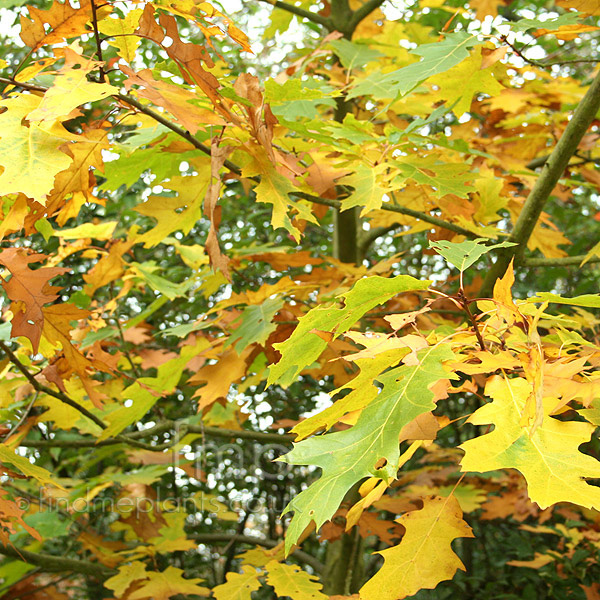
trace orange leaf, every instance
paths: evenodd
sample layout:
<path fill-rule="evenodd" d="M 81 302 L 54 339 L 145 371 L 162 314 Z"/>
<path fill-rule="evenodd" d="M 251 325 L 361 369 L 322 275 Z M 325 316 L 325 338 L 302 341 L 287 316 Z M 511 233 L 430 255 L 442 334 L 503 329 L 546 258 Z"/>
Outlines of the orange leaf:
<path fill-rule="evenodd" d="M 11 307 L 13 314 L 11 336 L 26 336 L 31 342 L 33 351 L 37 352 L 44 323 L 44 314 L 42 309 L 45 304 L 55 301 L 61 288 L 49 285 L 49 280 L 68 271 L 70 269 L 58 267 L 43 267 L 34 271 L 29 268 L 29 264 L 41 261 L 48 257 L 42 254 L 27 254 L 27 250 L 20 248 L 7 248 L 0 253 L 0 264 L 4 265 L 11 273 L 12 277 L 7 281 L 2 281 L 2 286 L 13 303 Z"/>

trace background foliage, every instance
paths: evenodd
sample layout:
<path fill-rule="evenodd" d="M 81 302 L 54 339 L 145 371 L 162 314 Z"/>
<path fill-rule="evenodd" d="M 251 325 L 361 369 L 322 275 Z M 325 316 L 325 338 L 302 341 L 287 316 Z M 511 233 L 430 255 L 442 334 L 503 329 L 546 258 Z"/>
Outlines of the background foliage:
<path fill-rule="evenodd" d="M 111 0 L 3 0 L 2 7 L 0 150 L 2 321 L 0 328 L 1 376 L 0 592 L 5 599 L 122 598 L 363 598 L 598 598 L 600 537 L 598 328 L 600 240 L 597 56 L 600 6 L 596 0 L 546 2 L 342 0 L 221 4 L 188 0 L 124 1 Z"/>

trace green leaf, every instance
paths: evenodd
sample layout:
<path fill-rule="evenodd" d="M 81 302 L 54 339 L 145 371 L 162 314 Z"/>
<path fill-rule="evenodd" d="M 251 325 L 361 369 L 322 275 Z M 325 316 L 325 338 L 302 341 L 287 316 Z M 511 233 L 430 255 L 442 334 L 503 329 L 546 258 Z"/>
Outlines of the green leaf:
<path fill-rule="evenodd" d="M 342 200 L 342 210 L 346 210 L 353 207 L 358 206 L 364 207 L 360 215 L 362 216 L 372 210 L 376 210 L 381 207 L 383 200 L 383 196 L 388 190 L 380 185 L 376 177 L 386 171 L 386 165 L 379 165 L 375 168 L 359 163 L 356 168 L 354 173 L 339 180 L 340 184 L 352 186 L 354 190 L 348 197 Z"/>
<path fill-rule="evenodd" d="M 281 85 L 270 78 L 265 84 L 265 100 L 268 101 L 274 114 L 287 120 L 294 120 L 300 118 L 314 119 L 318 116 L 317 105 L 324 105 L 332 107 L 337 106 L 333 96 L 339 95 L 334 88 L 326 84 L 316 85 L 313 80 L 305 81 L 295 78 L 291 78 Z"/>
<path fill-rule="evenodd" d="M 333 48 L 343 66 L 348 69 L 352 69 L 363 66 L 383 56 L 381 53 L 367 46 L 349 41 L 345 39 L 339 39 L 329 43 Z"/>
<path fill-rule="evenodd" d="M 14 451 L 4 444 L 0 444 L 0 462 L 9 464 L 15 467 L 25 475 L 34 478 L 41 484 L 49 484 L 64 489 L 64 488 L 54 481 L 50 472 L 43 468 L 31 463 L 27 458 L 14 453 Z"/>
<path fill-rule="evenodd" d="M 390 73 L 375 73 L 360 81 L 349 91 L 348 100 L 363 95 L 368 95 L 376 99 L 393 98 L 399 94 L 405 95 L 431 76 L 447 71 L 469 56 L 468 49 L 477 43 L 476 37 L 465 32 L 457 32 L 446 35 L 443 41 L 421 45 L 410 52 L 422 56 L 422 60 Z"/>
<path fill-rule="evenodd" d="M 419 184 L 431 186 L 435 192 L 436 197 L 440 198 L 447 194 L 454 194 L 465 199 L 473 189 L 467 182 L 473 180 L 474 176 L 470 171 L 468 165 L 455 163 L 443 163 L 438 161 L 436 157 L 430 156 L 413 162 L 408 158 L 396 161 L 396 165 L 402 173 L 392 181 L 398 187 L 403 186 L 407 179 L 411 179 Z"/>
<path fill-rule="evenodd" d="M 57 513 L 50 510 L 43 510 L 36 513 L 25 515 L 24 520 L 28 525 L 34 529 L 44 538 L 52 538 L 64 536 L 68 534 L 70 523 Z"/>
<path fill-rule="evenodd" d="M 268 385 L 275 383 L 287 388 L 297 378 L 301 371 L 316 360 L 325 348 L 327 343 L 311 331 L 315 330 L 332 332 L 336 336 L 345 332 L 367 312 L 376 306 L 386 302 L 398 293 L 427 289 L 431 281 L 420 281 L 408 275 L 400 275 L 393 278 L 386 278 L 375 276 L 359 280 L 350 291 L 338 296 L 344 300 L 344 308 L 334 308 L 330 306 L 318 306 L 299 319 L 298 325 L 290 337 L 286 341 L 273 345 L 282 355 L 279 362 L 270 367 L 268 381 Z"/>
<path fill-rule="evenodd" d="M 548 292 L 538 292 L 536 296 L 527 299 L 527 302 L 546 302 L 592 308 L 600 308 L 600 296 L 596 294 L 586 294 L 570 298 L 566 298 L 556 294 Z"/>
<path fill-rule="evenodd" d="M 503 242 L 486 246 L 484 238 L 479 238 L 475 240 L 466 240 L 459 243 L 455 243 L 446 241 L 434 242 L 430 242 L 430 246 L 450 263 L 462 272 L 475 263 L 482 256 L 494 249 L 513 246 L 517 244 L 510 242 Z"/>
<path fill-rule="evenodd" d="M 579 23 L 581 19 L 581 14 L 567 12 L 556 18 L 548 19 L 543 21 L 538 19 L 521 19 L 518 21 L 509 23 L 511 30 L 515 32 L 524 32 L 533 29 L 556 29 L 562 26 L 575 24 Z"/>
<path fill-rule="evenodd" d="M 158 400 L 161 396 L 171 393 L 177 384 L 188 361 L 208 345 L 207 341 L 202 339 L 195 346 L 183 346 L 179 356 L 162 364 L 158 368 L 156 377 L 143 377 L 136 381 L 121 392 L 121 396 L 130 402 L 107 415 L 105 419 L 110 424 L 102 432 L 98 439 L 103 440 L 119 434 L 127 427 L 144 416 Z"/>
<path fill-rule="evenodd" d="M 239 354 L 248 346 L 253 343 L 263 344 L 272 332 L 276 329 L 277 325 L 271 322 L 275 314 L 282 308 L 284 299 L 275 297 L 277 298 L 267 298 L 261 305 L 250 305 L 246 307 L 240 316 L 233 323 L 240 323 L 227 341 L 225 347 L 230 345 L 236 341 L 235 350 Z"/>
<path fill-rule="evenodd" d="M 160 269 L 153 261 L 149 261 L 142 264 L 132 262 L 131 267 L 134 272 L 154 290 L 159 292 L 171 300 L 184 295 L 194 282 L 193 277 L 184 282 L 176 284 L 156 274 Z"/>
<path fill-rule="evenodd" d="M 291 501 L 284 512 L 296 511 L 286 534 L 286 553 L 309 525 L 314 520 L 317 529 L 335 513 L 349 488 L 364 477 L 373 476 L 392 478 L 396 476 L 400 452 L 398 440 L 401 429 L 421 414 L 435 409 L 434 394 L 429 390 L 430 386 L 442 379 L 458 379 L 456 375 L 445 372 L 441 361 L 452 360 L 455 356 L 448 345 L 437 345 L 418 352 L 419 363 L 413 366 L 401 365 L 375 378 L 384 386 L 378 396 L 364 409 L 355 425 L 347 430 L 308 439 L 294 445 L 293 451 L 278 459 L 289 464 L 318 466 L 323 470 L 321 478 Z M 386 464 L 380 469 L 375 468 L 384 459 Z"/>
<path fill-rule="evenodd" d="M 197 152 L 189 152 L 182 154 L 175 154 L 164 151 L 161 144 L 152 147 L 123 152 L 118 159 L 106 162 L 104 166 L 104 175 L 107 179 L 100 185 L 102 189 L 117 191 L 122 184 L 128 188 L 138 181 L 142 174 L 149 170 L 156 175 L 156 181 L 161 181 L 177 171 L 178 167 L 182 160 L 186 160 L 198 154 Z M 137 140 L 137 135 L 132 137 Z"/>
<path fill-rule="evenodd" d="M 296 210 L 299 218 L 318 224 L 309 207 L 303 204 L 296 202 L 289 197 L 289 194 L 297 191 L 288 179 L 273 169 L 269 169 L 261 175 L 261 182 L 255 189 L 257 202 L 272 204 L 273 208 L 272 217 L 272 224 L 273 228 L 277 228 L 281 227 L 286 229 L 294 239 L 298 242 L 301 236 L 299 229 L 293 225 L 289 217 L 288 212 L 290 207 Z"/>

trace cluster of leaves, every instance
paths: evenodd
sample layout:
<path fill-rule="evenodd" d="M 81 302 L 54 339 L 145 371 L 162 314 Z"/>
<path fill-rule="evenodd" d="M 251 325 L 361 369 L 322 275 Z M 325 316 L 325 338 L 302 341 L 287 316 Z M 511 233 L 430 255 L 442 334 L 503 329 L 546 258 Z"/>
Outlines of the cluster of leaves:
<path fill-rule="evenodd" d="M 537 3 L 422 0 L 400 10 L 377 0 L 274 2 L 258 63 L 243 28 L 263 10 L 245 6 L 239 16 L 199 0 L 8 1 L 20 35 L 1 49 L 0 152 L 0 260 L 2 285 L 0 443 L 0 540 L 2 597 L 157 599 L 186 596 L 228 599 L 353 597 L 370 600 L 437 597 L 600 597 L 599 485 L 600 367 L 597 332 L 600 228 L 597 185 L 600 78 L 593 72 L 600 8 L 595 1 L 561 0 L 549 15 Z M 285 34 L 302 36 L 302 47 L 289 49 Z"/>

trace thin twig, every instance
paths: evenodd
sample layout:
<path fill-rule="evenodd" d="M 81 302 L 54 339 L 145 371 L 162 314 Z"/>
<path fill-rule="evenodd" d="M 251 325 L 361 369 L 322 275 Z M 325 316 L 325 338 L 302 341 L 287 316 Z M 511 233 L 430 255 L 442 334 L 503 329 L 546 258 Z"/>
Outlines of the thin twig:
<path fill-rule="evenodd" d="M 101 41 L 99 32 L 98 28 L 97 13 L 97 8 L 95 4 L 95 0 L 91 0 L 92 24 L 96 46 L 96 55 L 100 63 L 104 63 L 103 56 L 101 46 Z M 100 81 L 103 82 L 105 81 L 105 75 L 103 67 L 103 64 L 100 64 L 98 70 L 100 77 Z"/>
<path fill-rule="evenodd" d="M 482 350 L 485 351 L 486 349 L 485 343 L 482 336 L 480 331 L 476 320 L 470 309 L 468 300 L 464 294 L 462 286 L 458 293 L 458 299 L 465 312 L 466 313 L 475 333 L 479 344 Z"/>
<path fill-rule="evenodd" d="M 36 391 L 32 399 L 21 416 L 19 420 L 9 431 L 4 437 L 3 442 L 5 442 L 9 439 L 12 434 L 16 432 L 26 419 L 30 412 L 38 396 L 38 391 Z"/>

